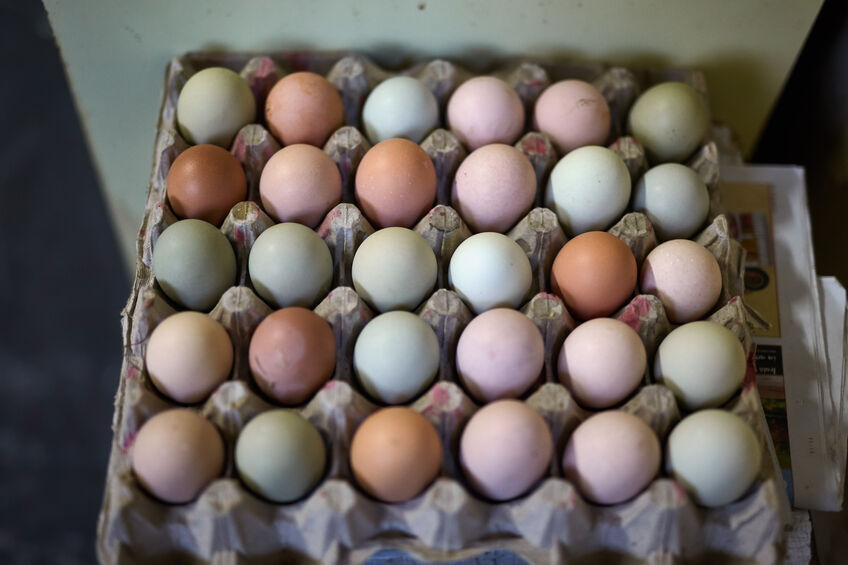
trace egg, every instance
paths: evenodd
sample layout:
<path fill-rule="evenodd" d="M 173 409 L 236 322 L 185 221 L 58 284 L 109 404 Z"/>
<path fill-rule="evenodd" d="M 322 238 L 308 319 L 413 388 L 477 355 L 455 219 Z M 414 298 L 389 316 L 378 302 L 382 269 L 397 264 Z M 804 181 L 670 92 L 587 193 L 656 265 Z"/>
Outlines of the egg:
<path fill-rule="evenodd" d="M 598 413 L 585 420 L 572 432 L 563 454 L 562 464 L 565 477 L 576 486 L 580 493 L 591 502 L 606 505 L 618 504 L 633 498 L 647 487 L 659 471 L 661 459 L 661 449 L 659 441 L 652 429 L 638 417 L 618 409 Z"/>
<path fill-rule="evenodd" d="M 130 453 L 131 467 L 141 486 L 155 497 L 167 503 L 182 504 L 195 500 L 211 482 L 222 474 L 224 465 L 224 443 L 215 426 L 196 412 L 188 409 L 170 409 L 155 415 L 145 422 L 136 434 Z"/>
<path fill-rule="evenodd" d="M 547 87 L 535 103 L 533 119 L 533 128 L 550 136 L 560 154 L 566 154 L 579 147 L 590 145 L 604 145 L 609 136 L 611 120 L 610 109 L 606 100 L 598 89 L 584 81 L 572 79 L 557 82 Z"/>
<path fill-rule="evenodd" d="M 513 88 L 501 79 L 488 76 L 478 76 L 463 82 L 454 92 L 449 99 L 446 112 L 448 127 L 461 143 L 472 151 L 485 145 L 496 143 L 511 144 L 516 141 L 524 128 L 525 114 L 521 99 Z"/>
<path fill-rule="evenodd" d="M 521 305 L 530 289 L 532 282 L 532 274 L 530 262 L 523 250 L 516 242 L 504 235 L 492 232 L 484 232 L 472 236 L 461 243 L 454 252 L 449 263 L 449 284 L 475 313 L 481 313 L 496 307 L 516 308 Z"/>
<path fill-rule="evenodd" d="M 292 410 L 275 409 L 258 414 L 246 424 L 237 438 L 235 449 L 235 463 L 238 476 L 251 491 L 272 502 L 282 504 L 290 503 L 306 496 L 320 481 L 326 465 L 326 448 L 320 432 L 307 420 Z"/>
<path fill-rule="evenodd" d="M 226 150 L 214 145 L 202 144 L 187 148 L 172 163 L 167 176 L 166 185 L 167 201 L 177 217 L 203 220 L 219 227 L 233 206 L 247 198 L 247 184 L 244 171 L 238 160 Z"/>
<path fill-rule="evenodd" d="M 667 442 L 666 468 L 673 478 L 684 487 L 697 504 L 708 507 L 720 507 L 731 503 L 738 499 L 750 488 L 757 476 L 761 463 L 761 448 L 754 432 L 749 425 L 737 416 L 724 410 L 710 409 L 696 412 L 686 417 L 672 430 Z"/>
<path fill-rule="evenodd" d="M 512 146 L 501 144 L 491 144 L 475 149 L 460 165 L 455 176 L 452 191 L 452 205 L 474 232 L 494 231 L 503 233 L 510 229 L 522 217 L 529 211 L 535 199 L 536 191 L 536 177 L 533 167 L 527 157 Z"/>
<path fill-rule="evenodd" d="M 562 298 L 569 312 L 581 320 L 608 316 L 616 311 L 632 296 L 637 281 L 637 268 L 635 258 L 629 247 L 618 238 L 606 232 L 592 231 L 579 235 L 566 243 L 558 253 L 552 266 L 551 283 L 552 290 Z"/>
<path fill-rule="evenodd" d="M 542 417 L 522 401 L 508 399 L 496 401 L 483 407 L 472 415 L 462 432 L 460 443 L 460 464 L 466 479 L 474 491 L 491 500 L 502 501 L 513 499 L 527 493 L 544 475 L 549 466 L 553 451 L 553 444 L 550 430 Z"/>
<path fill-rule="evenodd" d="M 418 316 L 408 312 L 394 311 L 379 315 L 365 325 L 356 340 L 353 356 L 354 369 L 359 383 L 372 398 L 387 404 L 400 404 L 411 400 L 420 394 L 434 378 L 439 368 L 440 350 L 438 339 L 432 328 Z"/>
<path fill-rule="evenodd" d="M 628 119 L 628 128 L 634 137 L 642 143 L 651 162 L 658 163 L 683 160 L 692 154 L 708 133 L 710 124 L 709 109 L 703 97 L 690 86 L 679 82 L 664 82 L 649 88 L 638 98 L 631 108 Z"/>
<path fill-rule="evenodd" d="M 508 398 L 519 398 L 540 378 L 544 364 L 545 349 L 542 334 L 532 320 L 518 311 L 504 308 L 496 308 L 476 316 L 464 329 L 459 338 L 456 351 L 456 368 L 461 382 L 474 399 L 482 403 Z"/>
<path fill-rule="evenodd" d="M 281 149 L 269 159 L 262 171 L 259 184 L 260 199 L 265 210 L 276 222 L 296 222 L 314 228 L 319 224 L 330 209 L 340 202 L 342 194 L 342 182 L 340 173 L 334 161 L 321 149 L 305 144 L 294 144 Z"/>
<path fill-rule="evenodd" d="M 266 317 L 256 328 L 251 338 L 249 348 L 249 363 L 252 376 L 259 387 L 267 396 L 282 404 L 299 404 L 308 400 L 331 378 L 335 367 L 336 347 L 333 330 L 326 321 L 313 311 L 299 307 L 289 307 L 274 312 Z"/>
<path fill-rule="evenodd" d="M 665 163 L 649 169 L 639 180 L 634 191 L 633 204 L 634 211 L 646 213 L 660 241 L 672 239 L 686 239 L 695 234 L 707 220 L 710 204 L 709 192 L 700 177 L 691 168 L 675 163 Z"/>
<path fill-rule="evenodd" d="M 283 223 L 272 226 L 261 233 L 252 246 L 248 261 L 248 269 L 252 283 L 258 294 L 271 305 L 278 308 L 292 306 L 311 307 L 326 295 L 332 282 L 333 262 L 329 249 L 322 239 L 312 230 L 300 224 L 294 223 Z"/>
<path fill-rule="evenodd" d="M 640 283 L 641 293 L 656 295 L 662 303 L 669 320 L 677 325 L 702 318 L 715 306 L 721 293 L 722 283 L 721 271 L 715 258 L 704 246 L 689 240 L 677 239 L 662 243 L 649 253 L 643 262 Z"/>
<path fill-rule="evenodd" d="M 559 379 L 582 406 L 593 409 L 608 408 L 622 401 L 638 387 L 646 370 L 647 358 L 645 348 L 639 335 L 627 324 L 611 318 L 596 318 L 583 323 L 576 327 L 566 338 L 558 358 L 557 368 Z"/>
<path fill-rule="evenodd" d="M 621 158 L 611 150 L 597 146 L 586 146 L 575 149 L 559 160 L 551 172 L 546 188 L 545 196 L 546 206 L 555 211 L 567 234 L 572 236 L 589 231 L 607 229 L 621 217 L 629 203 L 631 192 L 631 182 L 629 172 Z"/>
<path fill-rule="evenodd" d="M 423 82 L 415 78 L 406 76 L 396 76 L 379 83 L 366 99 L 362 112 L 362 120 L 366 136 L 373 144 L 395 137 L 405 138 L 418 143 L 437 126 L 439 118 L 439 108 L 436 98 Z"/>
<path fill-rule="evenodd" d="M 236 259 L 232 246 L 224 234 L 209 223 L 199 220 L 187 219 L 176 222 L 165 229 L 154 244 L 152 265 L 156 280 L 164 293 L 179 305 L 191 310 L 208 311 L 213 308 L 223 293 L 236 282 Z"/>
<path fill-rule="evenodd" d="M 352 265 L 352 277 L 355 290 L 366 302 L 380 312 L 392 310 L 414 310 L 433 289 L 437 278 L 437 262 L 435 254 L 430 246 L 420 235 L 406 228 L 391 227 L 379 230 L 366 238 L 356 251 Z"/>
<path fill-rule="evenodd" d="M 355 180 L 355 194 L 361 209 L 370 222 L 380 228 L 393 226 L 412 227 L 433 205 L 436 194 L 436 175 L 434 166 L 427 153 L 412 141 L 399 138 L 393 138 L 379 143 L 366 152 L 357 170 Z"/>
<path fill-rule="evenodd" d="M 688 411 L 711 407 L 716 407 L 724 403 L 742 386 L 747 367 L 745 352 L 738 338 L 724 326 L 710 321 L 698 321 L 685 324 L 675 329 L 659 344 L 654 363 L 654 377 L 674 392 L 679 404 Z"/>
<path fill-rule="evenodd" d="M 145 353 L 145 362 L 147 373 L 155 387 L 167 397 L 184 404 L 191 404 L 203 401 L 223 382 L 228 378 L 233 365 L 233 344 L 225 328 L 209 316 L 194 312 L 179 312 L 168 317 L 156 326 L 150 336 Z"/>
<path fill-rule="evenodd" d="M 407 501 L 417 496 L 437 477 L 441 465 L 442 445 L 434 426 L 424 416 L 406 407 L 392 407 L 379 410 L 367 417 L 355 431 L 350 448 L 350 463 L 353 474 L 360 487 L 373 497 L 385 502 L 394 503 Z"/>
<path fill-rule="evenodd" d="M 265 106 L 265 117 L 269 130 L 283 145 L 304 144 L 322 147 L 332 133 L 344 124 L 344 110 L 341 96 L 333 84 L 318 74 L 304 71 L 292 73 L 280 79 L 268 93 Z"/>
<path fill-rule="evenodd" d="M 256 104 L 254 96 L 246 80 L 238 74 L 229 69 L 221 67 L 210 67 L 197 72 L 188 79 L 179 94 L 176 113 L 177 124 L 181 134 L 189 144 L 212 144 L 229 148 L 236 133 L 244 126 L 254 121 L 256 117 Z"/>

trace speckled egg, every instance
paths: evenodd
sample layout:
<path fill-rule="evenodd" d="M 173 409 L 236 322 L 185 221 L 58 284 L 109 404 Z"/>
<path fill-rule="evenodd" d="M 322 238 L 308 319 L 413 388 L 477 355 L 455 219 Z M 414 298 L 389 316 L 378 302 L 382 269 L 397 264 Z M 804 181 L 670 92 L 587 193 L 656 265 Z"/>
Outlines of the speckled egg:
<path fill-rule="evenodd" d="M 448 127 L 461 143 L 472 151 L 485 145 L 496 143 L 511 144 L 515 142 L 523 129 L 525 121 L 525 113 L 521 99 L 513 88 L 501 79 L 487 76 L 478 76 L 463 82 L 450 97 L 447 107 L 447 119 Z"/>
<path fill-rule="evenodd" d="M 682 239 L 677 239 L 662 243 L 649 253 L 642 265 L 640 288 L 642 293 L 656 295 L 662 303 L 671 323 L 680 324 L 703 318 L 714 307 L 721 293 L 722 285 L 722 275 L 715 257 L 703 246 L 693 241 Z"/>
<path fill-rule="evenodd" d="M 474 232 L 506 232 L 522 217 L 530 210 L 536 195 L 536 178 L 534 170 L 528 158 L 520 151 L 511 146 L 500 144 L 491 144 L 476 149 L 461 163 L 456 173 L 452 189 L 452 205 Z"/>

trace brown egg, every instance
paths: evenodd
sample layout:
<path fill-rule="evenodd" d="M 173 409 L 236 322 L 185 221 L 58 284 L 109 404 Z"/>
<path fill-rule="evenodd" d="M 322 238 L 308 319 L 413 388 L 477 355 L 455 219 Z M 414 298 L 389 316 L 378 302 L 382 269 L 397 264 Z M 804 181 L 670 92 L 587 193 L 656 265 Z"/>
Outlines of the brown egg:
<path fill-rule="evenodd" d="M 222 474 L 224 462 L 224 446 L 221 436 L 215 426 L 195 411 L 188 409 L 172 409 L 159 413 L 146 421 L 136 435 L 131 451 L 132 468 L 141 485 L 154 496 L 166 502 L 180 504 L 192 501 L 216 478 Z"/>
<path fill-rule="evenodd" d="M 204 144 L 190 147 L 181 153 L 172 164 L 166 180 L 166 189 L 168 201 L 175 214 L 182 219 L 199 219 L 219 227 L 234 205 L 246 199 L 247 191 L 246 177 L 243 168 L 237 159 L 225 149 L 212 144 Z"/>
<path fill-rule="evenodd" d="M 297 72 L 281 78 L 270 91 L 265 103 L 265 119 L 270 132 L 285 145 L 304 143 L 316 146 L 322 146 L 333 132 L 344 124 L 344 111 L 341 97 L 335 86 L 322 76 L 311 72 Z"/>
<path fill-rule="evenodd" d="M 310 398 L 332 375 L 335 365 L 335 339 L 330 325 L 313 311 L 299 307 L 289 307 L 276 311 L 265 318 L 257 327 L 251 339 L 249 349 L 249 363 L 255 382 L 266 395 L 283 404 L 299 404 Z"/>
<path fill-rule="evenodd" d="M 356 194 L 360 207 L 367 218 L 379 228 L 394 226 L 405 227 L 412 227 L 433 205 L 436 193 L 436 175 L 434 166 L 428 155 L 422 148 L 408 139 L 394 138 L 378 143 L 366 153 L 358 167 L 355 180 Z"/>
<path fill-rule="evenodd" d="M 636 261 L 629 247 L 618 238 L 606 232 L 594 231 L 581 234 L 569 241 L 559 252 L 553 264 L 551 276 L 552 291 L 562 297 L 570 313 L 582 320 L 611 315 L 630 298 L 636 285 L 637 275 Z"/>
<path fill-rule="evenodd" d="M 342 193 L 341 175 L 333 159 L 319 148 L 305 144 L 294 144 L 283 148 L 269 159 L 262 171 L 259 186 L 261 201 L 266 212 L 277 222 L 297 222 L 313 228 L 321 222 L 331 207 L 339 203 Z"/>
<path fill-rule="evenodd" d="M 365 419 L 355 432 L 350 449 L 350 461 L 353 473 L 359 485 L 371 495 L 386 502 L 402 502 L 413 498 L 422 492 L 437 476 L 441 465 L 442 445 L 435 428 L 424 416 L 406 407 L 392 407 L 379 410 Z"/>

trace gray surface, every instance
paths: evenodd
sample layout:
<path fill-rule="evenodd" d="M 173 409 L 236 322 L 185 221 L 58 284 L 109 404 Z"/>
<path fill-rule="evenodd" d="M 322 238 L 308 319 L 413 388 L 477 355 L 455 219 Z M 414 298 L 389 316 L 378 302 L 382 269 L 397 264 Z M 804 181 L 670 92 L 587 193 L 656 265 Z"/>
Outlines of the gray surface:
<path fill-rule="evenodd" d="M 0 120 L 3 136 L 0 164 L 0 311 L 3 317 L 0 326 L 0 564 L 89 564 L 94 563 L 94 537 L 111 435 L 112 398 L 117 387 L 121 350 L 119 313 L 130 291 L 48 24 L 40 2 L 0 2 L 0 69 Z"/>

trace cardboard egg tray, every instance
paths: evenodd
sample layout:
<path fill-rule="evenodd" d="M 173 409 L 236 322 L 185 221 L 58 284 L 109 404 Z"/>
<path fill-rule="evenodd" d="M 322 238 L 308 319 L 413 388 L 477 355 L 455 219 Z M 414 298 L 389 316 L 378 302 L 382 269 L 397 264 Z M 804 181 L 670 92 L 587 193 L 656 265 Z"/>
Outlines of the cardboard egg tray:
<path fill-rule="evenodd" d="M 751 370 L 751 328 L 763 322 L 741 301 L 744 252 L 732 238 L 714 197 L 710 224 L 694 238 L 716 256 L 723 274 L 722 296 L 710 319 L 729 327 L 742 341 L 750 362 L 743 390 L 724 406 L 748 422 L 759 437 L 763 458 L 757 481 L 738 502 L 711 510 L 694 505 L 680 486 L 662 473 L 644 492 L 626 503 L 608 507 L 589 504 L 562 475 L 560 459 L 571 430 L 591 413 L 579 407 L 556 377 L 556 361 L 563 339 L 576 324 L 559 298 L 548 292 L 551 263 L 566 239 L 553 212 L 539 206 L 531 211 L 507 234 L 526 251 L 534 273 L 533 285 L 521 310 L 537 324 L 545 340 L 545 372 L 524 398 L 549 424 L 556 449 L 548 473 L 528 494 L 510 502 L 492 503 L 468 490 L 458 466 L 458 441 L 464 424 L 479 407 L 458 384 L 453 358 L 459 334 L 474 315 L 447 285 L 447 267 L 454 249 L 472 233 L 449 205 L 452 176 L 466 152 L 448 131 L 437 129 L 421 143 L 435 163 L 438 181 L 437 204 L 415 227 L 435 251 L 440 269 L 435 291 L 416 312 L 438 335 L 442 359 L 434 384 L 410 406 L 433 422 L 444 444 L 440 477 L 417 498 L 402 504 L 383 504 L 366 495 L 354 482 L 348 462 L 348 448 L 357 425 L 380 406 L 361 391 L 352 368 L 353 346 L 359 331 L 375 314 L 351 287 L 351 264 L 357 247 L 374 229 L 354 205 L 353 180 L 357 164 L 370 145 L 356 128 L 359 110 L 369 90 L 389 74 L 362 56 L 333 57 L 290 55 L 277 58 L 191 55 L 173 61 L 168 69 L 146 212 L 139 236 L 136 278 L 123 318 L 124 360 L 115 405 L 113 443 L 98 530 L 97 553 L 101 563 L 271 563 L 288 562 L 359 563 L 383 548 L 395 548 L 424 561 L 456 560 L 494 549 L 508 549 L 532 563 L 558 563 L 609 558 L 651 563 L 671 563 L 734 558 L 766 564 L 780 559 L 789 509 Z M 247 270 L 247 257 L 255 238 L 274 223 L 258 205 L 258 180 L 264 164 L 280 146 L 261 124 L 245 125 L 230 148 L 247 170 L 249 200 L 234 206 L 221 228 L 237 252 L 238 279 L 209 314 L 228 330 L 235 348 L 233 374 L 203 404 L 194 407 L 220 429 L 228 453 L 224 475 L 210 484 L 194 503 L 166 505 L 145 492 L 132 475 L 129 452 L 139 427 L 153 415 L 176 405 L 154 389 L 144 369 L 144 355 L 148 336 L 159 322 L 177 310 L 157 286 L 151 267 L 153 247 L 160 233 L 176 220 L 165 199 L 165 182 L 171 162 L 188 146 L 176 131 L 175 111 L 178 92 L 192 71 L 217 64 L 243 71 L 262 107 L 265 94 L 283 73 L 280 65 L 324 73 L 342 92 L 348 124 L 335 132 L 324 148 L 343 172 L 343 202 L 330 211 L 317 231 L 330 248 L 334 263 L 333 289 L 314 309 L 330 323 L 338 344 L 335 376 L 305 405 L 294 407 L 318 428 L 326 442 L 329 463 L 323 480 L 306 498 L 291 504 L 271 504 L 247 490 L 235 474 L 232 453 L 240 429 L 255 415 L 274 406 L 252 382 L 247 357 L 251 332 L 272 309 L 254 294 Z M 634 139 L 619 136 L 627 110 L 642 86 L 654 80 L 681 79 L 704 91 L 698 73 L 671 72 L 637 75 L 627 70 L 593 65 L 545 65 L 516 61 L 497 72 L 515 87 L 529 109 L 546 84 L 567 76 L 593 81 L 609 100 L 613 113 L 611 147 L 623 157 L 635 180 L 648 167 L 643 151 Z M 671 391 L 652 382 L 650 364 L 642 386 L 621 407 L 648 422 L 662 441 L 681 416 Z M 614 316 L 632 326 L 644 341 L 650 360 L 660 341 L 672 328 L 657 297 L 638 294 Z M 432 61 L 407 70 L 427 83 L 442 104 L 469 72 L 446 61 Z M 639 265 L 657 241 L 648 218 L 629 212 L 609 231 L 630 245 Z M 547 137 L 530 131 L 515 145 L 529 157 L 537 173 L 540 206 L 546 176 L 557 158 Z M 715 145 L 708 142 L 689 162 L 714 192 L 719 173 Z"/>

